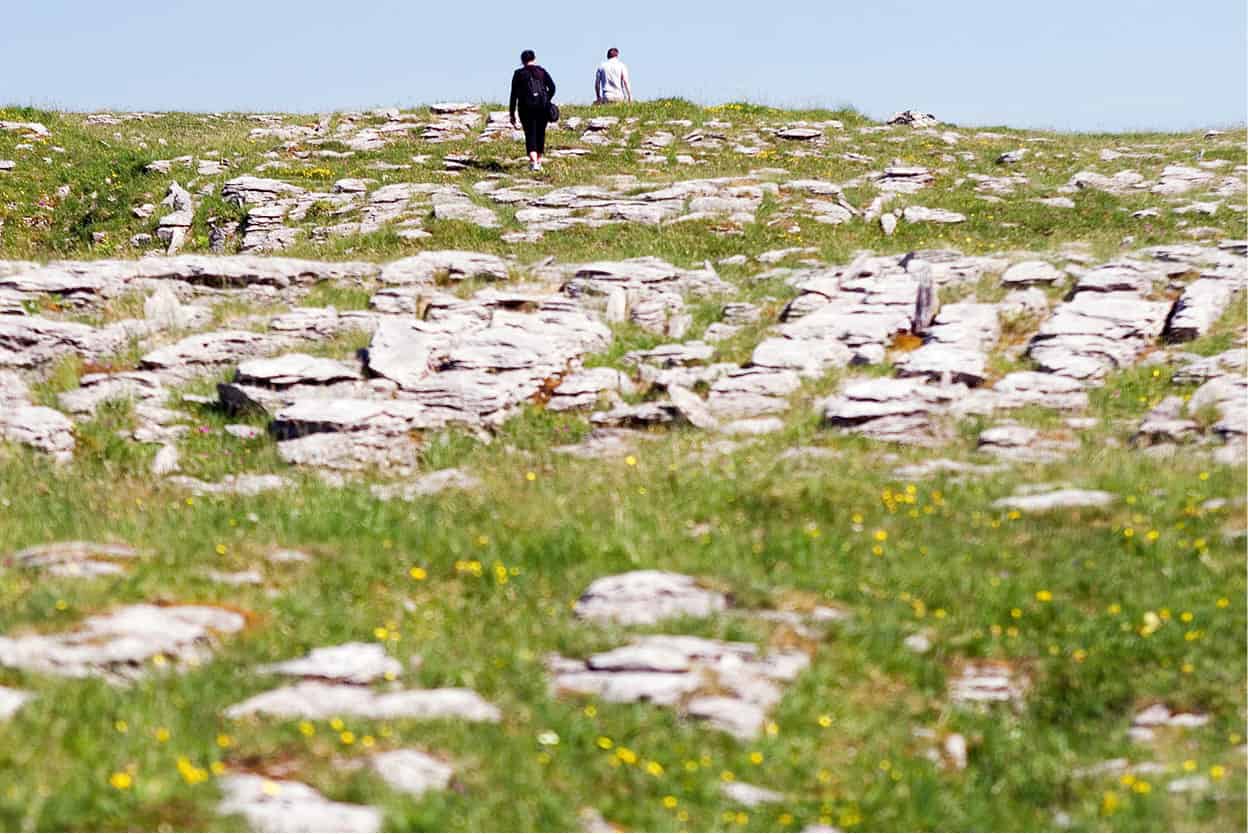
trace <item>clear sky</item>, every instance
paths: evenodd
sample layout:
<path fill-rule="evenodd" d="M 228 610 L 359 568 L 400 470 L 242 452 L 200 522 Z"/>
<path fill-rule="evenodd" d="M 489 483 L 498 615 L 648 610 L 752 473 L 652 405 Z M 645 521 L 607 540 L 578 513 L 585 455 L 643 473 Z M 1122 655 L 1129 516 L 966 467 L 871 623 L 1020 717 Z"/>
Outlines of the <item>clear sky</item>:
<path fill-rule="evenodd" d="M 876 118 L 907 108 L 926 110 L 951 123 L 1088 130 L 1179 129 L 1243 124 L 1247 116 L 1245 0 L 1045 0 L 1034 2 L 971 0 L 632 0 L 565 2 L 558 0 L 173 0 L 3 0 L 0 9 L 0 103 L 79 109 L 315 111 L 426 103 L 441 100 L 502 101 L 520 49 L 533 48 L 560 86 L 559 100 L 576 103 L 592 99 L 593 69 L 609 45 L 620 47 L 639 97 L 682 96 L 705 104 L 744 99 L 781 106 L 853 106 Z"/>

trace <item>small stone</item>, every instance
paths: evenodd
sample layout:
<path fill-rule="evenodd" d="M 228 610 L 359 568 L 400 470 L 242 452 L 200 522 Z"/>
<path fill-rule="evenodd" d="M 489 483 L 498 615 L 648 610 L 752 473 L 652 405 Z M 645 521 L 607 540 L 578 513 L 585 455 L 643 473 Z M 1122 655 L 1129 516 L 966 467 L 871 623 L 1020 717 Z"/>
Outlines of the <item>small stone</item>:
<path fill-rule="evenodd" d="M 720 783 L 721 792 L 726 798 L 750 808 L 765 804 L 777 803 L 784 801 L 784 796 L 778 792 L 745 782 L 733 781 Z"/>
<path fill-rule="evenodd" d="M 376 754 L 370 757 L 371 765 L 391 788 L 418 797 L 430 791 L 446 789 L 450 784 L 453 774 L 452 766 L 422 751 L 409 749 L 399 749 Z"/>
<path fill-rule="evenodd" d="M 921 632 L 906 637 L 903 641 L 903 645 L 909 650 L 917 654 L 924 654 L 931 649 L 931 642 L 928 636 Z"/>
<path fill-rule="evenodd" d="M 944 753 L 955 770 L 961 771 L 966 769 L 968 762 L 968 747 L 965 739 L 961 734 L 953 733 L 945 738 L 943 745 Z"/>
<path fill-rule="evenodd" d="M 348 643 L 337 646 L 313 649 L 309 654 L 301 658 L 257 667 L 260 673 L 289 675 L 359 684 L 366 684 L 381 678 L 392 679 L 403 672 L 401 663 L 388 655 L 382 645 L 374 643 Z"/>
<path fill-rule="evenodd" d="M 954 702 L 967 703 L 979 703 L 1012 702 L 1020 700 L 1025 687 L 1009 664 L 987 661 L 976 663 L 967 663 L 962 669 L 960 675 L 950 683 L 950 697 Z"/>
<path fill-rule="evenodd" d="M 13 716 L 23 705 L 35 696 L 31 693 L 0 686 L 0 720 L 4 720 Z"/>
<path fill-rule="evenodd" d="M 164 445 L 157 453 L 153 460 L 151 470 L 153 475 L 164 476 L 179 471 L 180 466 L 178 446 L 170 445 Z"/>
<path fill-rule="evenodd" d="M 234 586 L 263 585 L 263 577 L 259 572 L 252 570 L 230 572 L 214 570 L 208 570 L 203 574 L 210 580 L 223 584 Z"/>
<path fill-rule="evenodd" d="M 311 557 L 302 551 L 291 549 L 278 549 L 269 553 L 266 558 L 272 562 L 280 564 L 300 564 L 312 561 Z"/>
<path fill-rule="evenodd" d="M 587 834 L 615 834 L 622 829 L 611 824 L 597 809 L 588 807 L 578 810 L 577 823 L 581 831 Z"/>

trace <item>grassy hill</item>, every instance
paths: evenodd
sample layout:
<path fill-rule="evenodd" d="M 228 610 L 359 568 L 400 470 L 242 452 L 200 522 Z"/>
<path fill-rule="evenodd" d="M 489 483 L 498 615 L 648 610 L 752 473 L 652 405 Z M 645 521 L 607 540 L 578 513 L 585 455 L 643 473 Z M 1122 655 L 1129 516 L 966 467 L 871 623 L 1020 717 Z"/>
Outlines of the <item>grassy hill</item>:
<path fill-rule="evenodd" d="M 588 458 L 560 451 L 605 436 L 592 411 L 548 408 L 559 378 L 496 421 L 412 427 L 391 439 L 413 449 L 415 476 L 456 467 L 471 486 L 386 501 L 373 488 L 397 481 L 389 466 L 330 473 L 288 462 L 268 412 L 229 413 L 216 402 L 217 383 L 235 380 L 234 359 L 169 378 L 158 438 L 148 402 L 120 396 L 73 417 L 72 452 L 63 463 L 20 442 L 0 443 L 0 639 L 57 634 L 128 604 L 211 606 L 244 615 L 245 628 L 211 637 L 202 658 L 152 655 L 125 666 L 126 684 L 25 665 L 0 641 L 0 687 L 33 695 L 0 721 L 0 828 L 11 830 L 243 830 L 257 823 L 221 810 L 222 780 L 239 773 L 304 783 L 335 801 L 379 808 L 386 830 L 577 830 L 599 815 L 623 830 L 1241 830 L 1245 828 L 1245 461 L 1228 406 L 1186 406 L 1207 379 L 1190 370 L 1204 358 L 1242 353 L 1248 329 L 1242 290 L 1194 338 L 1138 337 L 1139 349 L 1082 388 L 1085 406 L 933 410 L 923 443 L 888 443 L 834 423 L 827 403 L 856 382 L 896 378 L 928 332 L 888 332 L 877 356 L 803 373 L 764 435 L 697 429 L 688 414 L 620 434 L 620 453 Z M 673 100 L 600 108 L 567 107 L 544 172 L 531 174 L 513 137 L 486 127 L 489 109 L 260 117 L 254 114 L 75 114 L 0 107 L 0 254 L 0 345 L 34 405 L 57 409 L 94 374 L 150 369 L 150 353 L 199 332 L 274 333 L 274 319 L 308 307 L 373 317 L 399 283 L 369 270 L 281 286 L 178 281 L 178 297 L 199 319 L 127 338 L 107 355 L 74 348 L 22 365 L 37 348 L 6 341 L 5 324 L 32 319 L 104 330 L 143 316 L 153 286 L 129 275 L 82 290 L 53 282 L 40 266 L 93 276 L 91 262 L 164 254 L 161 204 L 176 181 L 192 201 L 181 254 L 229 257 L 247 249 L 264 205 L 280 205 L 281 245 L 258 244 L 253 253 L 339 263 L 389 263 L 425 252 L 460 250 L 503 256 L 507 277 L 429 280 L 414 305 L 493 304 L 491 293 L 547 293 L 607 317 L 551 273 L 562 265 L 657 256 L 682 274 L 711 268 L 723 286 L 672 300 L 665 332 L 636 316 L 609 323 L 609 344 L 577 355 L 576 366 L 618 369 L 630 382 L 617 401 L 628 407 L 668 403 L 655 359 L 627 354 L 709 337 L 687 389 L 714 405 L 713 365 L 750 366 L 759 344 L 797 317 L 793 300 L 839 304 L 853 288 L 844 268 L 860 256 L 914 253 L 935 265 L 940 303 L 992 306 L 1001 325 L 980 380 L 953 393 L 955 404 L 1015 373 L 1045 369 L 1028 348 L 1099 265 L 1131 261 L 1140 302 L 1168 306 L 1204 275 L 1242 282 L 1248 152 L 1243 133 L 1093 135 L 947 125 L 876 125 L 854 112 L 792 112 L 734 103 L 708 109 Z M 694 719 L 687 696 L 665 706 L 554 691 L 549 655 L 584 659 L 650 633 L 691 635 L 809 659 L 791 679 L 767 678 L 781 696 L 751 739 Z M 288 682 L 256 668 L 347 642 L 379 643 L 402 666 L 372 688 L 469 688 L 500 710 L 498 722 L 400 717 L 226 717 L 228 707 Z M 649 568 L 688 575 L 726 600 L 726 610 L 638 626 L 587 621 L 574 604 L 595 579 Z M 451 787 L 414 796 L 390 786 L 366 763 L 375 752 L 416 747 L 453 767 Z M 73 540 L 132 546 L 138 556 L 104 560 L 117 569 L 85 575 L 9 555 L 33 546 Z M 281 487 L 254 495 L 194 492 L 152 470 L 163 448 L 175 450 L 180 474 L 214 485 L 237 474 L 280 476 Z M 350 365 L 376 336 L 348 327 L 283 348 Z M 1105 492 L 1106 501 L 1036 511 L 1001 501 L 1066 488 Z M 1005 269 L 1031 259 L 1060 271 L 1015 308 Z M 287 203 L 230 199 L 228 184 L 249 175 L 295 187 Z M 1190 425 L 1153 443 L 1140 426 L 1170 396 Z M 984 432 L 1005 424 L 1031 432 L 1021 449 L 995 456 Z M 764 786 L 778 795 L 753 806 L 724 785 Z M 394 211 L 378 191 L 415 183 Z M 732 692 L 724 668 L 698 694 Z M 957 222 L 924 221 L 916 208 L 947 211 Z M 633 216 L 655 205 L 668 213 L 655 223 Z M 734 320 L 725 305 L 749 305 L 751 319 Z M 912 275 L 896 265 L 865 283 Z M 811 288 L 835 279 L 830 301 Z"/>

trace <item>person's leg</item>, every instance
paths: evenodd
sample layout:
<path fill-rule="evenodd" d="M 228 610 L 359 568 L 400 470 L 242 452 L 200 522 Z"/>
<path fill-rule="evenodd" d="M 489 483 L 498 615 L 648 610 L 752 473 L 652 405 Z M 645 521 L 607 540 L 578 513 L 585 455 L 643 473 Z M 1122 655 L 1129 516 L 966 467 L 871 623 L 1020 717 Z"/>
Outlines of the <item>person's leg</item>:
<path fill-rule="evenodd" d="M 538 117 L 535 127 L 536 139 L 537 161 L 540 166 L 545 150 L 545 139 L 548 122 L 544 115 Z"/>
<path fill-rule="evenodd" d="M 522 115 L 521 121 L 525 136 L 526 152 L 533 167 L 538 163 L 537 124 L 535 119 Z"/>

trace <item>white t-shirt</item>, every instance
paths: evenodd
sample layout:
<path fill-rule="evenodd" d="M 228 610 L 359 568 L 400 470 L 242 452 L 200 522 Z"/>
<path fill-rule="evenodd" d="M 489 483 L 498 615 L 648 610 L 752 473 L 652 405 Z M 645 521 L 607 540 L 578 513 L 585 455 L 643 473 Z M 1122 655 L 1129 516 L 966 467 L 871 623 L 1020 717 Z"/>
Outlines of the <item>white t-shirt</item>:
<path fill-rule="evenodd" d="M 596 91 L 601 99 L 609 101 L 625 101 L 629 96 L 625 91 L 626 84 L 631 91 L 627 66 L 617 57 L 603 61 L 598 67 L 596 74 Z"/>

